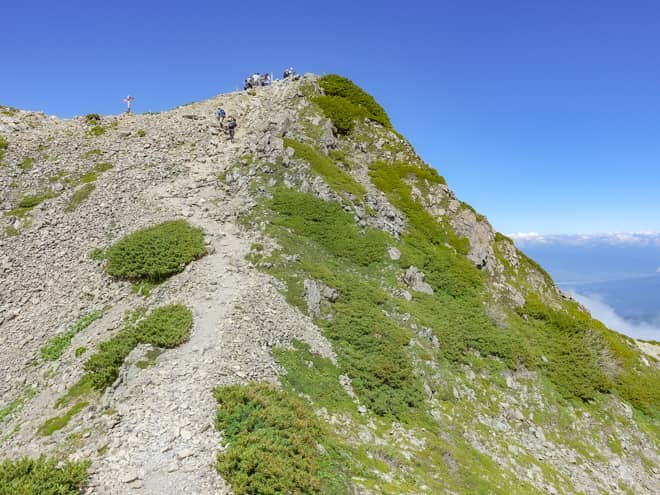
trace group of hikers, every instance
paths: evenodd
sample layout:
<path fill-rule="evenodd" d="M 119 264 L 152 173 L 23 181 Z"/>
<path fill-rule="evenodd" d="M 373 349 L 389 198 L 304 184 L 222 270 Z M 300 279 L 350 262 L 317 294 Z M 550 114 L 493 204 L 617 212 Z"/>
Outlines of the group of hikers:
<path fill-rule="evenodd" d="M 232 116 L 227 116 L 225 110 L 219 106 L 216 111 L 216 116 L 219 127 L 225 131 L 229 136 L 231 142 L 233 142 L 237 123 L 236 118 Z M 272 82 L 272 75 L 268 73 L 261 74 L 257 72 L 246 78 L 244 82 L 244 90 L 260 86 L 269 86 Z M 295 73 L 293 67 L 289 67 L 283 71 L 283 79 L 298 79 L 300 76 Z"/>
<path fill-rule="evenodd" d="M 272 82 L 273 78 L 271 73 L 262 73 L 256 72 L 244 80 L 244 90 L 246 90 L 262 86 L 269 86 Z M 295 79 L 299 77 L 294 71 L 293 67 L 289 67 L 283 71 L 283 79 L 291 78 Z"/>
<path fill-rule="evenodd" d="M 219 107 L 216 112 L 216 117 L 220 128 L 225 130 L 228 134 L 231 142 L 235 141 L 234 140 L 235 130 L 237 126 L 237 122 L 235 117 L 231 116 L 227 117 L 227 122 L 225 122 L 226 113 L 224 109 Z"/>

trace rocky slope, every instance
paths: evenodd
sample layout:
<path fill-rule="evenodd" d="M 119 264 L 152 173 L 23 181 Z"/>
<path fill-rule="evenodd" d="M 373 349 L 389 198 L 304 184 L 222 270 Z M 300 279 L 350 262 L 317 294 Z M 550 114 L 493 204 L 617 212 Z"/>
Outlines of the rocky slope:
<path fill-rule="evenodd" d="M 215 459 L 232 456 L 239 442 L 217 420 L 213 387 L 272 382 L 318 421 L 315 440 L 322 466 L 312 481 L 291 493 L 621 493 L 652 494 L 660 492 L 657 345 L 636 343 L 604 328 L 558 290 L 547 275 L 468 205 L 461 201 L 393 129 L 377 104 L 347 82 L 309 75 L 248 92 L 232 93 L 157 114 L 63 120 L 7 108 L 0 109 L 0 134 L 6 142 L 0 166 L 0 275 L 1 376 L 0 385 L 0 444 L 7 459 L 44 454 L 60 459 L 91 460 L 85 493 L 113 494 L 134 493 L 279 493 L 244 482 L 241 462 L 229 467 Z M 86 392 L 81 406 L 46 434 L 43 425 L 68 415 L 58 402 L 85 375 L 85 360 L 104 342 L 117 334 L 132 311 L 182 303 L 194 312 L 190 340 L 167 351 L 140 343 L 130 352 L 111 388 Z M 161 284 L 134 284 L 107 275 L 102 252 L 133 231 L 179 217 L 204 231 L 207 254 Z M 213 118 L 218 105 L 239 120 L 235 142 L 230 142 Z M 44 355 L 44 346 L 84 320 L 54 360 Z M 235 455 L 248 460 L 247 448 Z"/>

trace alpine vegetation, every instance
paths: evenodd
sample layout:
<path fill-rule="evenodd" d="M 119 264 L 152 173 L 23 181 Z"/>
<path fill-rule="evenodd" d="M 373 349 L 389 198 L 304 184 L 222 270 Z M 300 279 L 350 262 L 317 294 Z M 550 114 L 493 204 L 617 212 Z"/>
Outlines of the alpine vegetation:
<path fill-rule="evenodd" d="M 424 163 L 373 97 L 342 75 L 299 75 L 290 67 L 281 80 L 256 72 L 245 81 L 245 89 L 158 113 L 79 117 L 65 121 L 26 111 L 0 112 L 0 129 L 16 129 L 0 143 L 0 197 L 7 198 L 0 220 L 0 324 L 2 328 L 0 399 L 0 493 L 141 493 L 377 495 L 516 495 L 577 494 L 656 495 L 660 462 L 660 346 L 614 333 L 556 286 L 549 275 L 450 189 L 441 172 Z"/>

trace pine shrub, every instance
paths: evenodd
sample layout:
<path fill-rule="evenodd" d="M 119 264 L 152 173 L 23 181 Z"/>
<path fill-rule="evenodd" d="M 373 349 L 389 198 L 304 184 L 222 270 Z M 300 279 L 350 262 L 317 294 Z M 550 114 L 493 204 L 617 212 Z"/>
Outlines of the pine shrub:
<path fill-rule="evenodd" d="M 216 425 L 219 430 L 223 430 L 224 441 L 230 446 L 218 455 L 217 470 L 231 483 L 234 493 L 257 495 L 277 495 L 282 494 L 315 495 L 348 494 L 344 484 L 327 482 L 338 477 L 329 462 L 328 454 L 321 454 L 318 445 L 324 436 L 318 420 L 308 405 L 290 394 L 279 390 L 272 385 L 261 383 L 252 383 L 245 386 L 233 386 L 217 388 L 214 394 L 219 404 Z"/>
<path fill-rule="evenodd" d="M 367 118 L 381 124 L 387 128 L 392 128 L 391 123 L 385 111 L 382 106 L 378 104 L 374 98 L 363 90 L 349 79 L 335 74 L 331 74 L 319 78 L 319 84 L 323 89 L 326 96 L 331 96 L 343 98 L 355 106 L 363 109 Z"/>
<path fill-rule="evenodd" d="M 186 264 L 197 259 L 206 254 L 203 231 L 182 220 L 166 221 L 155 226 L 142 229 L 128 235 L 109 248 L 107 252 L 107 263 L 105 268 L 108 273 L 119 278 L 136 281 L 147 280 L 154 282 L 159 282 L 174 274 L 181 272 Z"/>
<path fill-rule="evenodd" d="M 58 459 L 42 456 L 34 460 L 26 457 L 13 461 L 8 459 L 0 463 L 0 495 L 78 495 L 81 491 L 88 476 L 89 462 L 67 462 L 61 463 Z"/>
<path fill-rule="evenodd" d="M 80 381 L 89 380 L 94 389 L 103 390 L 112 384 L 116 379 L 125 359 L 138 343 L 149 344 L 160 347 L 172 348 L 188 340 L 193 321 L 192 312 L 184 305 L 176 304 L 156 308 L 145 318 L 134 324 L 129 323 L 121 331 L 108 341 L 100 343 L 96 351 L 85 363 L 84 367 L 86 374 Z"/>

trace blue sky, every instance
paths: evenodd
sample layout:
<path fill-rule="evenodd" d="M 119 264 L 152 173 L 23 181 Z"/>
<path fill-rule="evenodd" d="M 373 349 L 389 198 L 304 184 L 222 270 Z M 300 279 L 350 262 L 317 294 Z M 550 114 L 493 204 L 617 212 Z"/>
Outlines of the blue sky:
<path fill-rule="evenodd" d="M 410 139 L 422 157 L 441 172 L 460 198 L 472 204 L 502 232 L 581 233 L 660 230 L 660 3 L 653 1 L 432 1 L 279 1 L 221 2 L 217 1 L 47 2 L 4 0 L 0 8 L 2 57 L 0 61 L 0 103 L 67 117 L 92 112 L 119 113 L 126 93 L 135 95 L 134 111 L 161 110 L 238 88 L 246 75 L 254 71 L 280 72 L 287 65 L 316 73 L 338 72 L 351 78 L 380 100 L 399 130 Z"/>

